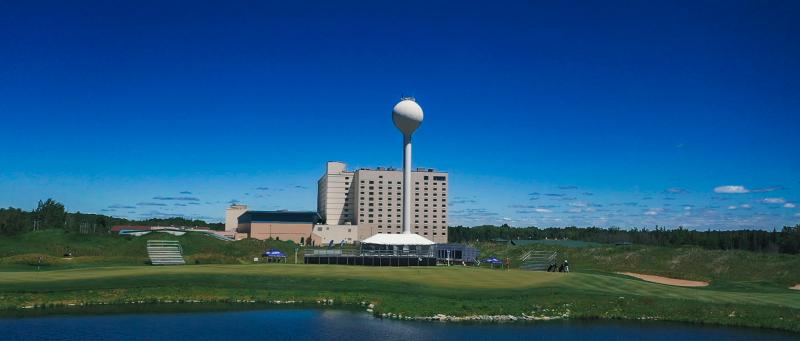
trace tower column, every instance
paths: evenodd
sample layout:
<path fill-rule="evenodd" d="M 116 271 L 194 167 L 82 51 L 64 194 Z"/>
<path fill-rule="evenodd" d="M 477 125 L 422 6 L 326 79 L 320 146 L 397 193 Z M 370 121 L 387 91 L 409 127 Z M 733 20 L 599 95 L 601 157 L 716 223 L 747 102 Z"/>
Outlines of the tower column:
<path fill-rule="evenodd" d="M 410 134 L 404 134 L 404 152 L 403 156 L 404 160 L 403 167 L 403 187 L 402 191 L 403 199 L 402 216 L 403 214 L 402 227 L 403 234 L 410 234 L 411 232 L 411 170 L 412 147 Z"/>

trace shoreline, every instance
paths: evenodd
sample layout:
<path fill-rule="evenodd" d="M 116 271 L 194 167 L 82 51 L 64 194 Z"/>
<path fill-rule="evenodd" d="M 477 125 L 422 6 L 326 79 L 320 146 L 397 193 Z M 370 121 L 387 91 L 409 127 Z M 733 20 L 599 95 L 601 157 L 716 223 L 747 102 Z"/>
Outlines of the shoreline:
<path fill-rule="evenodd" d="M 575 314 L 567 307 L 564 311 L 549 315 L 541 314 L 492 314 L 460 315 L 437 314 L 426 316 L 386 312 L 381 312 L 376 304 L 365 301 L 357 302 L 340 302 L 332 298 L 322 298 L 313 300 L 264 300 L 236 299 L 203 301 L 199 300 L 146 300 L 115 302 L 96 302 L 60 304 L 50 304 L 0 309 L 0 319 L 19 319 L 64 316 L 95 316 L 137 314 L 165 314 L 248 311 L 266 309 L 330 309 L 365 313 L 376 319 L 409 322 L 457 324 L 522 324 L 543 322 L 592 321 L 661 322 L 695 325 L 752 329 L 780 331 L 800 335 L 800 330 L 770 326 L 692 320 L 665 317 L 656 315 L 628 318 L 616 316 L 585 315 Z"/>

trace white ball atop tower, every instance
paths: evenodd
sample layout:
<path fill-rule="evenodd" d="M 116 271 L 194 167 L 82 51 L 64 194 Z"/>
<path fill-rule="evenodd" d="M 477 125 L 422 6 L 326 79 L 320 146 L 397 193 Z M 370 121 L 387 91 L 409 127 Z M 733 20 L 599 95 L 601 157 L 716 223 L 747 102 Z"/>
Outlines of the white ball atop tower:
<path fill-rule="evenodd" d="M 408 98 L 402 100 L 394 106 L 392 114 L 395 126 L 405 135 L 410 136 L 421 124 L 424 116 L 422 108 L 412 99 Z"/>

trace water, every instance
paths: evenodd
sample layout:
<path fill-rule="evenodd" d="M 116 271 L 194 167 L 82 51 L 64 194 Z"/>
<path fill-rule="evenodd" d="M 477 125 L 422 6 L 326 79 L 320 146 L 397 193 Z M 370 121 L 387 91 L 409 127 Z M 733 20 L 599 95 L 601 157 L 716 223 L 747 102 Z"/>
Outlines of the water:
<path fill-rule="evenodd" d="M 413 322 L 376 319 L 362 312 L 310 309 L 265 309 L 267 310 L 175 313 L 159 313 L 0 318 L 0 339 L 9 340 L 143 340 L 163 339 L 220 340 L 226 339 L 249 340 L 496 340 L 568 339 L 591 340 L 684 340 L 699 339 L 704 341 L 717 340 L 795 340 L 798 335 L 766 330 L 702 326 L 678 323 L 602 321 L 571 321 L 493 324 L 469 324 Z"/>

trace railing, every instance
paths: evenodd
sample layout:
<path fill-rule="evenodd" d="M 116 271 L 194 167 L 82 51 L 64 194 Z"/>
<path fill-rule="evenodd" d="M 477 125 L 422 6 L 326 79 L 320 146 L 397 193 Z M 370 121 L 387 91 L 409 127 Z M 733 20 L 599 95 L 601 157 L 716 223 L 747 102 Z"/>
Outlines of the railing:
<path fill-rule="evenodd" d="M 357 256 L 384 257 L 434 257 L 434 250 L 427 251 L 405 250 L 368 250 L 346 249 L 306 249 L 304 252 L 304 256 Z"/>
<path fill-rule="evenodd" d="M 186 263 L 182 256 L 182 248 L 178 241 L 154 240 L 149 240 L 147 243 L 147 251 L 152 265 L 181 265 Z"/>
<path fill-rule="evenodd" d="M 520 266 L 521 269 L 532 270 L 546 270 L 550 264 L 556 263 L 557 252 L 551 251 L 530 251 L 523 256 L 525 256 L 523 262 Z"/>

